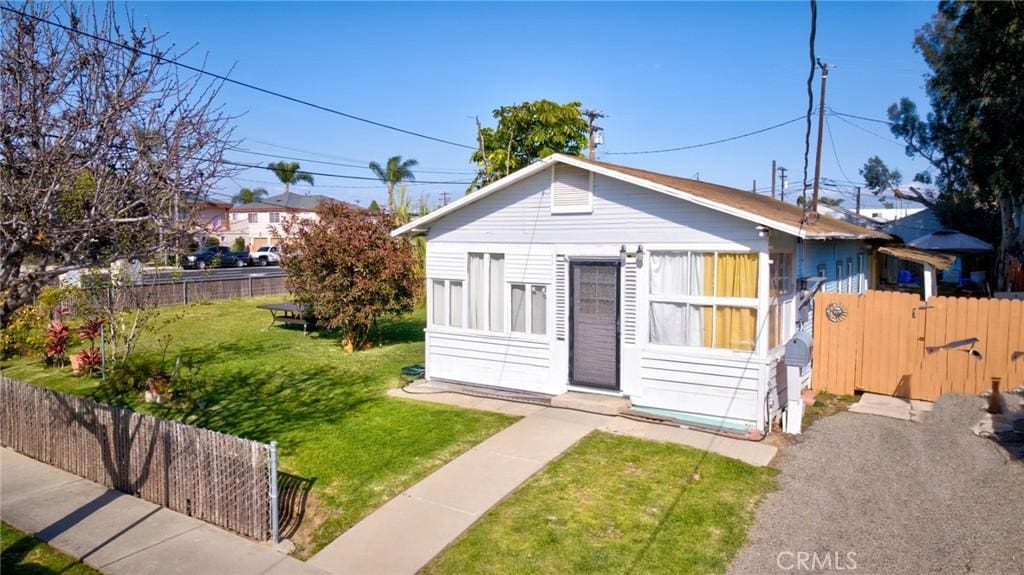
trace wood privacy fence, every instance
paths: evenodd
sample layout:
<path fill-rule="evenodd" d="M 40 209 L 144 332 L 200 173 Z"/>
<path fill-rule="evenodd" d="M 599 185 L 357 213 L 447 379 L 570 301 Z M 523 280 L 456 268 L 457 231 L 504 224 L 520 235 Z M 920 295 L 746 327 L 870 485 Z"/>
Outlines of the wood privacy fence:
<path fill-rule="evenodd" d="M 84 478 L 197 518 L 257 540 L 276 539 L 276 459 L 269 445 L 142 414 L 0 377 L 0 444 L 38 460 Z"/>
<path fill-rule="evenodd" d="M 152 290 L 147 295 L 151 297 L 155 305 L 161 306 L 239 298 L 284 294 L 288 293 L 285 284 L 285 275 L 264 277 L 254 276 L 239 278 L 213 279 L 191 279 L 174 282 L 161 283 L 138 286 L 130 289 Z"/>
<path fill-rule="evenodd" d="M 869 291 L 864 294 L 819 293 L 815 298 L 813 366 L 813 385 L 815 389 L 841 394 L 850 394 L 857 390 L 931 401 L 948 392 L 975 394 L 990 389 L 992 377 L 1001 378 L 1003 390 L 1024 384 L 1024 300 L 933 297 L 925 303 L 918 295 L 895 292 Z"/>

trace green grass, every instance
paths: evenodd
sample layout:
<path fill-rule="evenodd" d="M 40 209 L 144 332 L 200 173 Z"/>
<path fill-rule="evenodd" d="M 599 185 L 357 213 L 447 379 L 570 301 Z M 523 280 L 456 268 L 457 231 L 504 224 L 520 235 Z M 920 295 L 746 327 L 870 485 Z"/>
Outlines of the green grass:
<path fill-rule="evenodd" d="M 469 573 L 475 574 L 650 573 L 722 573 L 744 541 L 756 507 L 764 494 L 774 487 L 774 471 L 682 446 L 595 432 L 581 441 L 490 512 L 424 569 L 426 574 Z"/>
<path fill-rule="evenodd" d="M 837 395 L 822 391 L 817 393 L 813 404 L 805 407 L 802 423 L 802 428 L 806 429 L 819 419 L 833 415 L 847 410 L 851 405 L 857 401 L 857 397 L 850 395 Z"/>
<path fill-rule="evenodd" d="M 385 397 L 385 390 L 398 384 L 400 367 L 424 361 L 423 309 L 381 326 L 384 345 L 365 351 L 347 354 L 330 334 L 303 336 L 300 328 L 269 327 L 269 313 L 254 306 L 280 297 L 165 308 L 153 325 L 158 328 L 141 343 L 137 354 L 159 358 L 158 336 L 168 333 L 173 337 L 167 364 L 180 352 L 199 363 L 201 379 L 211 383 L 204 409 L 181 410 L 137 402 L 132 406 L 141 411 L 260 441 L 279 441 L 282 471 L 312 480 L 312 497 L 302 531 L 293 537 L 302 557 L 312 554 L 378 506 L 467 449 L 514 421 L 508 416 Z M 94 391 L 99 379 L 72 376 L 69 369 L 48 369 L 37 359 L 21 359 L 2 363 L 5 376 L 62 391 L 85 395 Z M 173 323 L 162 320 L 181 314 Z"/>
<path fill-rule="evenodd" d="M 41 541 L 12 527 L 6 523 L 0 523 L 0 571 L 5 575 L 99 575 L 99 572 L 54 549 Z"/>

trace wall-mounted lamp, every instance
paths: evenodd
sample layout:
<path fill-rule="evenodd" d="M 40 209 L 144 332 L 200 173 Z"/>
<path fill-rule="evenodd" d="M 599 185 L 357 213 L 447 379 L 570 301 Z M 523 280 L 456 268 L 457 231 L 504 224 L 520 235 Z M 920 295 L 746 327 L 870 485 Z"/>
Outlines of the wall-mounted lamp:
<path fill-rule="evenodd" d="M 619 255 L 621 264 L 624 265 L 626 264 L 627 256 L 627 250 L 625 245 L 623 244 L 620 248 Z"/>
<path fill-rule="evenodd" d="M 771 229 L 764 226 L 756 226 L 756 228 L 755 228 L 758 232 L 759 237 L 766 237 L 770 236 Z"/>
<path fill-rule="evenodd" d="M 637 267 L 643 267 L 644 249 L 642 245 L 638 245 L 637 250 L 635 255 L 636 259 L 636 263 Z"/>

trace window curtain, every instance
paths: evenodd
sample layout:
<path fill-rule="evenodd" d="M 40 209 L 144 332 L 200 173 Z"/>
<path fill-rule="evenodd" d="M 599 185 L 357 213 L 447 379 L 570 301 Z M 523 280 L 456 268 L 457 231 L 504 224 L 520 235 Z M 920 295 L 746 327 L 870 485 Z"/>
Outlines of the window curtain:
<path fill-rule="evenodd" d="M 449 325 L 453 327 L 462 327 L 462 289 L 463 285 L 461 281 L 452 281 L 450 284 L 450 291 L 449 312 L 450 320 Z"/>
<path fill-rule="evenodd" d="M 661 253 L 650 256 L 651 282 L 650 292 L 655 295 L 686 295 L 690 292 L 687 288 L 688 272 L 688 254 L 681 254 Z"/>
<path fill-rule="evenodd" d="M 532 301 L 531 304 L 531 330 L 533 334 L 542 335 L 546 334 L 546 316 L 547 312 L 546 299 L 546 286 L 533 286 L 531 294 Z"/>
<path fill-rule="evenodd" d="M 432 283 L 432 323 L 435 325 L 445 325 L 445 288 L 444 281 L 435 279 Z"/>
<path fill-rule="evenodd" d="M 490 254 L 489 285 L 490 304 L 489 323 L 488 327 L 490 331 L 500 332 L 504 331 L 504 259 L 503 255 L 497 254 Z"/>
<path fill-rule="evenodd" d="M 470 254 L 468 270 L 468 328 L 473 329 L 484 329 L 485 325 L 487 305 L 485 283 L 485 264 L 483 254 Z"/>
<path fill-rule="evenodd" d="M 757 298 L 757 281 L 758 257 L 754 254 L 718 254 L 717 283 L 717 297 Z"/>
<path fill-rule="evenodd" d="M 522 284 L 512 284 L 511 289 L 511 331 L 522 333 L 526 331 L 526 286 Z"/>
<path fill-rule="evenodd" d="M 655 344 L 670 345 L 685 345 L 687 329 L 685 318 L 685 304 L 661 302 L 651 302 L 650 327 L 650 341 Z"/>
<path fill-rule="evenodd" d="M 754 349 L 756 326 L 756 309 L 746 308 L 719 306 L 716 309 L 716 322 L 715 347 L 745 351 L 750 351 Z"/>

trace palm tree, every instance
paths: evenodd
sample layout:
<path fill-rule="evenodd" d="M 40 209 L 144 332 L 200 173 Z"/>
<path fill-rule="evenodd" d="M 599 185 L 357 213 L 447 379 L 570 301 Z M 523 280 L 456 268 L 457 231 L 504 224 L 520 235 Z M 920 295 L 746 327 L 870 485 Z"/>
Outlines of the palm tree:
<path fill-rule="evenodd" d="M 418 165 L 418 161 L 414 159 L 409 159 L 403 162 L 401 156 L 393 156 L 388 159 L 384 168 L 377 162 L 369 162 L 369 168 L 387 188 L 389 210 L 395 211 L 394 194 L 394 190 L 395 186 L 405 181 L 414 181 L 415 177 L 410 168 Z"/>
<path fill-rule="evenodd" d="M 260 187 L 249 189 L 251 188 L 242 187 L 239 192 L 232 197 L 231 202 L 236 205 L 252 203 L 260 201 L 269 194 L 266 189 Z"/>
<path fill-rule="evenodd" d="M 289 193 L 290 185 L 296 183 L 305 182 L 311 185 L 314 184 L 313 176 L 307 172 L 300 171 L 300 164 L 296 162 L 290 162 L 281 161 L 268 164 L 268 168 L 272 171 L 285 186 L 285 194 Z"/>

